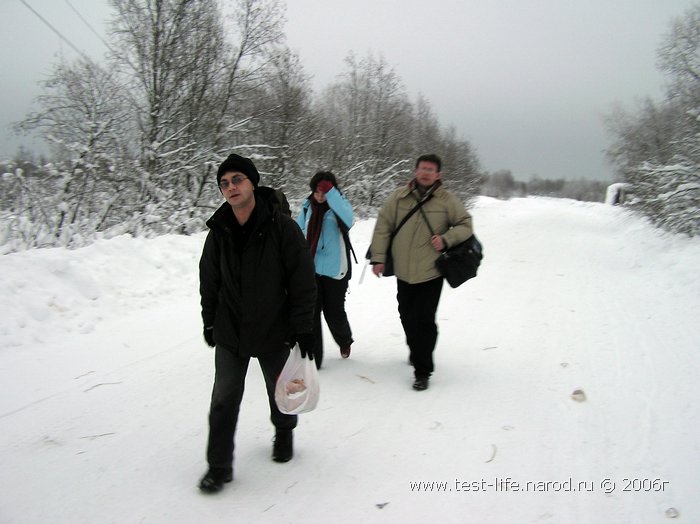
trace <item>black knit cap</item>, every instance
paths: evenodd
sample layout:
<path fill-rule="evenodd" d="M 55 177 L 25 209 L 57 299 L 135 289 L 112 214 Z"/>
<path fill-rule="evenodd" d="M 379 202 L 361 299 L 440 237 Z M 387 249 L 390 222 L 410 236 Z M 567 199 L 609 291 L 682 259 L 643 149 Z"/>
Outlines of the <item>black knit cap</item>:
<path fill-rule="evenodd" d="M 223 175 L 228 172 L 239 172 L 243 174 L 251 181 L 255 188 L 257 188 L 259 183 L 260 177 L 259 173 L 253 162 L 249 159 L 236 154 L 230 154 L 224 162 L 222 162 L 217 171 L 217 185 L 219 185 Z"/>

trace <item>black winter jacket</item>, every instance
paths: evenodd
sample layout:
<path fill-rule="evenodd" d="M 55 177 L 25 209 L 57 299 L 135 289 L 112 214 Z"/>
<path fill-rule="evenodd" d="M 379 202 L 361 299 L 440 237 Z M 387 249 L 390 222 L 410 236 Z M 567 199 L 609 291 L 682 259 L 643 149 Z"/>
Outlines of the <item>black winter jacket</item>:
<path fill-rule="evenodd" d="M 240 257 L 235 250 L 235 243 L 230 224 L 235 218 L 230 204 L 224 203 L 207 222 L 209 229 L 200 261 L 200 290 L 203 322 L 205 326 L 213 326 L 215 343 L 245 357 L 254 357 L 287 349 L 286 343 L 291 335 L 312 332 L 316 296 L 314 266 L 306 240 L 296 222 L 280 211 L 276 195 L 270 188 L 260 187 L 255 190 L 256 206 L 256 223 Z"/>

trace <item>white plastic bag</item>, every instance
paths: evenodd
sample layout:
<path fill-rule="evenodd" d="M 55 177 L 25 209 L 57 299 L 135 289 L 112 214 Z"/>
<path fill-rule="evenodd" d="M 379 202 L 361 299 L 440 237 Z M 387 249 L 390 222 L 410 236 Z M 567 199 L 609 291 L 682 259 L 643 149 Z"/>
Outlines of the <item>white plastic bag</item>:
<path fill-rule="evenodd" d="M 314 362 L 307 358 L 303 358 L 297 343 L 289 356 L 276 382 L 275 395 L 275 400 L 280 412 L 287 414 L 298 414 L 311 411 L 317 406 L 320 394 L 319 375 Z"/>

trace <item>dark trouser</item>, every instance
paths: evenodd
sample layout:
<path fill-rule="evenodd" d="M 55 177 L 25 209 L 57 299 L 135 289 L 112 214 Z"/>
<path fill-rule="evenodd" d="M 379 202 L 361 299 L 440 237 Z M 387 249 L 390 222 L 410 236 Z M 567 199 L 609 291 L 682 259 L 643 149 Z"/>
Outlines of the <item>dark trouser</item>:
<path fill-rule="evenodd" d="M 348 286 L 348 278 L 338 280 L 316 274 L 317 298 L 314 321 L 314 334 L 315 340 L 314 357 L 317 367 L 320 368 L 323 357 L 323 346 L 321 316 L 322 312 L 331 333 L 338 346 L 343 347 L 352 344 L 353 340 L 351 330 L 345 309 L 345 297 Z"/>
<path fill-rule="evenodd" d="M 397 296 L 399 313 L 406 337 L 406 341 L 410 351 L 410 359 L 415 371 L 416 378 L 428 378 L 434 370 L 433 353 L 437 339 L 438 331 L 435 318 L 443 283 L 442 277 L 414 285 L 397 279 Z"/>
<path fill-rule="evenodd" d="M 245 384 L 245 379 L 250 358 L 239 356 L 220 346 L 216 346 L 215 364 L 216 370 L 209 417 L 209 435 L 207 453 L 207 459 L 210 467 L 225 468 L 232 468 L 234 445 L 234 435 Z M 279 410 L 274 399 L 275 383 L 289 355 L 287 349 L 257 358 L 264 376 L 268 396 L 272 423 L 276 429 L 294 429 L 297 424 L 297 416 L 283 414 Z"/>

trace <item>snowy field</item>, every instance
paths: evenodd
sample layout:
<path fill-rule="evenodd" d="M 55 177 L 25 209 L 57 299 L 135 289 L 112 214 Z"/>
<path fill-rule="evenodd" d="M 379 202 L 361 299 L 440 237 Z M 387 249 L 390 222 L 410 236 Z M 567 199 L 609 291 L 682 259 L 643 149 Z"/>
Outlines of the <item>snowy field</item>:
<path fill-rule="evenodd" d="M 251 364 L 238 432 L 234 482 L 217 495 L 205 497 L 195 486 L 204 472 L 208 406 L 213 376 L 213 353 L 201 339 L 197 266 L 204 235 L 152 239 L 114 238 L 78 250 L 50 249 L 0 256 L 0 522 L 5 523 L 394 522 L 515 523 L 627 523 L 700 522 L 700 464 L 698 382 L 700 375 L 700 241 L 663 234 L 622 209 L 598 204 L 531 197 L 504 202 L 482 198 L 472 211 L 486 259 L 478 277 L 455 291 L 446 286 L 438 313 L 440 329 L 435 373 L 428 392 L 412 391 L 412 373 L 396 308 L 394 279 L 376 279 L 369 270 L 360 284 L 363 262 L 355 267 L 347 306 L 356 341 L 350 360 L 343 361 L 327 333 L 319 409 L 300 418 L 293 461 L 281 465 L 270 460 L 272 435 L 261 373 L 256 363 Z M 364 255 L 374 223 L 359 222 L 351 233 L 356 252 Z"/>

